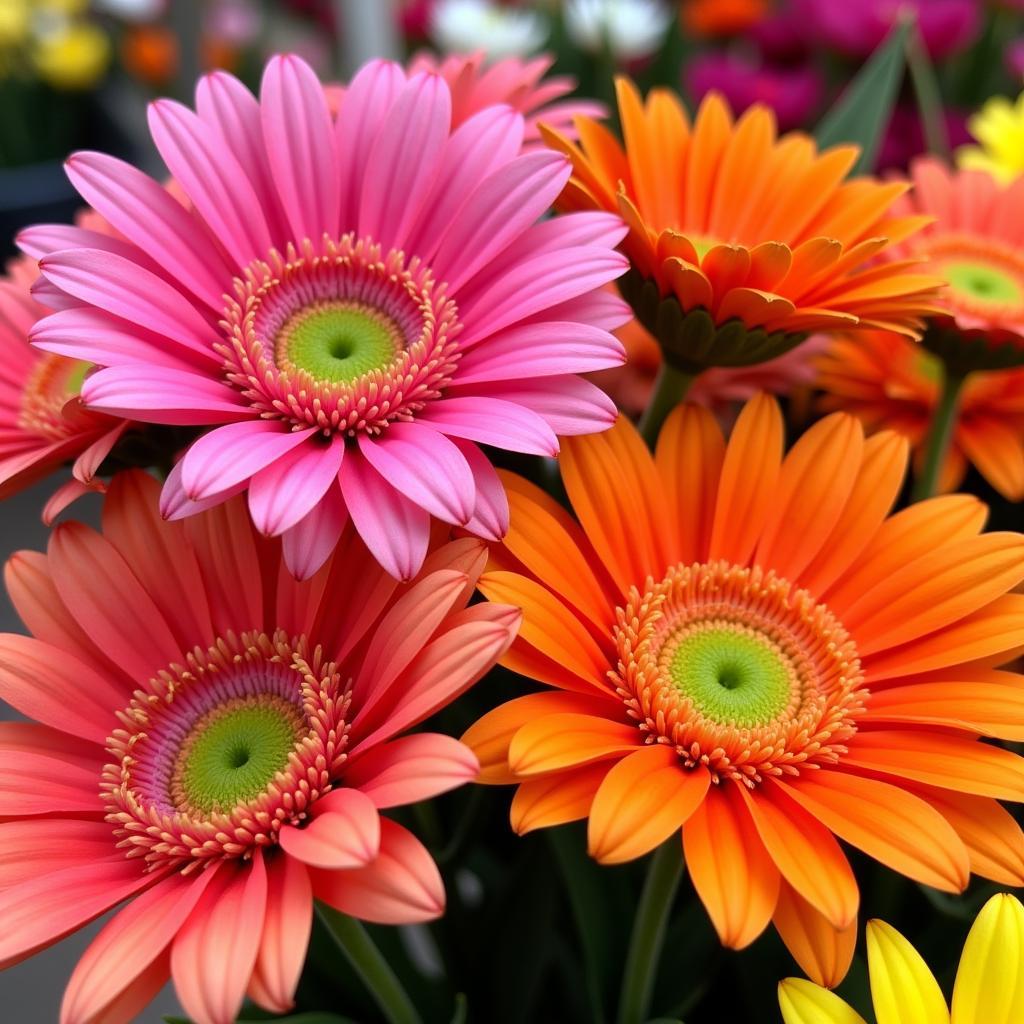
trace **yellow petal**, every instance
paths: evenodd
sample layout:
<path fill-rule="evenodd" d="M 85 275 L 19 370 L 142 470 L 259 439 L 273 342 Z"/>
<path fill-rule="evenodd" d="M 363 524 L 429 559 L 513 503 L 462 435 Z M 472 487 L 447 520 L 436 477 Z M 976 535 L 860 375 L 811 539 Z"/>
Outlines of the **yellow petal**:
<path fill-rule="evenodd" d="M 949 1024 L 949 1014 L 945 1000 L 938 984 L 924 961 L 911 944 L 901 934 L 888 924 L 876 920 L 870 922 L 866 928 L 869 971 L 873 1003 L 878 1024 Z"/>
<path fill-rule="evenodd" d="M 785 1024 L 867 1024 L 847 1003 L 831 992 L 804 979 L 789 978 L 780 982 L 778 991 L 780 1007 Z"/>
<path fill-rule="evenodd" d="M 985 904 L 972 927 L 965 944 L 953 992 L 952 1011 L 952 1024 L 1020 1024 L 1024 1019 L 1024 970 L 1021 965 L 1024 954 L 1024 906 L 1011 894 L 997 894 Z"/>

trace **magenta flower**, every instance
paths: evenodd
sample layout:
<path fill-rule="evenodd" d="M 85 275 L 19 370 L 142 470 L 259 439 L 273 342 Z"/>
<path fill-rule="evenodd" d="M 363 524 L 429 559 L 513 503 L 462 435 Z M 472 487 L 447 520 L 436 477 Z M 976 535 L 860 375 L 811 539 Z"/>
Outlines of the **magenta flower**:
<path fill-rule="evenodd" d="M 303 579 L 322 565 L 348 518 L 388 573 L 405 580 L 416 574 L 425 557 L 431 515 L 490 540 L 504 535 L 509 516 L 502 484 L 479 444 L 544 456 L 558 453 L 557 435 L 601 431 L 613 422 L 616 408 L 602 392 L 576 374 L 621 363 L 622 348 L 609 332 L 629 318 L 623 304 L 602 289 L 628 265 L 614 248 L 625 232 L 617 217 L 586 212 L 539 222 L 571 174 L 567 160 L 551 151 L 523 153 L 524 119 L 508 106 L 486 107 L 452 131 L 452 91 L 443 77 L 378 61 L 365 66 L 347 89 L 336 118 L 313 71 L 297 57 L 271 59 L 257 100 L 234 78 L 220 71 L 201 80 L 195 111 L 165 99 L 149 110 L 153 139 L 188 202 L 179 204 L 143 172 L 104 154 L 79 152 L 68 160 L 68 174 L 84 198 L 128 240 L 101 245 L 90 236 L 42 256 L 41 272 L 67 306 L 39 323 L 32 336 L 39 347 L 94 363 L 81 394 L 89 407 L 141 421 L 208 427 L 172 471 L 162 494 L 162 514 L 178 519 L 246 490 L 253 523 L 266 535 L 283 535 L 286 562 Z"/>

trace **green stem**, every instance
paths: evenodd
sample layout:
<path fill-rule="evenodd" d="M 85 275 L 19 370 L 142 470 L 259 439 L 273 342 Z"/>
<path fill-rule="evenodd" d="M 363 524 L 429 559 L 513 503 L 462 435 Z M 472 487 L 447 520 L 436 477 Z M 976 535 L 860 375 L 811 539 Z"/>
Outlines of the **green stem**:
<path fill-rule="evenodd" d="M 421 1019 L 409 997 L 384 957 L 360 922 L 323 904 L 317 903 L 317 912 L 341 951 L 364 983 L 390 1024 L 421 1024 Z"/>
<path fill-rule="evenodd" d="M 960 394 L 966 375 L 944 367 L 939 402 L 933 414 L 926 443 L 924 460 L 913 491 L 914 500 L 919 501 L 933 496 L 937 492 L 939 478 L 947 457 L 954 432 L 957 418 L 957 410 Z"/>
<path fill-rule="evenodd" d="M 684 861 L 677 834 L 656 850 L 652 858 L 636 914 L 628 952 L 619 1007 L 618 1024 L 642 1024 L 647 1020 L 659 960 L 670 910 L 683 873 Z"/>
<path fill-rule="evenodd" d="M 651 396 L 639 424 L 640 433 L 653 451 L 662 425 L 669 414 L 685 397 L 697 375 L 685 373 L 673 367 L 663 359 L 656 378 Z"/>
<path fill-rule="evenodd" d="M 941 95 L 934 68 L 929 58 L 919 26 L 916 22 L 910 29 L 906 47 L 907 60 L 928 151 L 948 160 L 950 156 L 950 148 Z"/>

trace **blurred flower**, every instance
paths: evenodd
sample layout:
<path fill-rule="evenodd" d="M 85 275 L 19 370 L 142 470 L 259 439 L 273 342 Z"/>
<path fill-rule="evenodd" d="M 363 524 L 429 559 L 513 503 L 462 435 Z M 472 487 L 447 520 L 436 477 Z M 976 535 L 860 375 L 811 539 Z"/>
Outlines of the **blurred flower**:
<path fill-rule="evenodd" d="M 586 818 L 589 854 L 605 865 L 634 860 L 680 834 L 688 873 L 724 945 L 743 949 L 773 921 L 801 966 L 823 985 L 841 981 L 852 956 L 859 902 L 858 884 L 839 838 L 900 874 L 947 892 L 962 892 L 973 872 L 1013 886 L 1024 882 L 1024 833 L 996 800 L 1024 801 L 1024 757 L 978 738 L 1024 739 L 1024 695 L 1018 675 L 993 668 L 1011 660 L 1024 643 L 1024 596 L 1011 592 L 1024 577 L 1024 536 L 1012 532 L 980 535 L 987 509 L 973 496 L 943 496 L 888 515 L 903 486 L 907 441 L 890 430 L 865 440 L 858 420 L 838 412 L 814 424 L 784 456 L 784 424 L 776 402 L 760 395 L 743 409 L 727 444 L 711 413 L 691 404 L 678 406 L 664 424 L 653 456 L 625 417 L 606 433 L 566 440 L 558 465 L 575 517 L 532 483 L 506 474 L 512 525 L 478 584 L 487 599 L 522 607 L 524 624 L 501 664 L 546 687 L 492 709 L 462 737 L 481 759 L 480 782 L 518 785 L 509 816 L 518 834 Z M 994 829 L 1002 857 L 985 856 Z"/>
<path fill-rule="evenodd" d="M 1024 172 L 1024 91 L 1013 101 L 1001 96 L 991 97 L 968 122 L 969 131 L 981 146 L 965 146 L 957 151 L 957 161 L 960 167 L 987 171 L 1003 184 L 1008 184 Z"/>
<path fill-rule="evenodd" d="M 320 567 L 348 518 L 387 570 L 403 580 L 416 574 L 426 554 L 432 515 L 492 540 L 507 526 L 507 504 L 495 471 L 479 445 L 548 456 L 558 453 L 557 435 L 606 429 L 615 418 L 614 404 L 577 374 L 621 362 L 621 347 L 608 331 L 625 322 L 623 304 L 601 289 L 628 265 L 615 248 L 625 231 L 618 219 L 601 213 L 542 220 L 572 171 L 564 157 L 546 150 L 522 155 L 523 120 L 506 105 L 490 106 L 451 132 L 452 93 L 445 79 L 378 60 L 366 65 L 348 86 L 335 123 L 322 86 L 311 69 L 295 56 L 280 56 L 266 66 L 258 102 L 233 76 L 219 72 L 200 80 L 196 112 L 166 99 L 151 105 L 150 124 L 156 147 L 190 203 L 174 202 L 157 182 L 120 160 L 98 153 L 74 153 L 66 172 L 83 197 L 128 240 L 113 249 L 76 236 L 39 262 L 47 283 L 75 301 L 59 325 L 44 319 L 35 330 L 99 366 L 82 389 L 88 406 L 150 422 L 209 428 L 187 451 L 164 487 L 164 512 L 188 516 L 247 488 L 251 513 L 261 533 L 285 536 L 285 558 L 303 579 Z"/>
<path fill-rule="evenodd" d="M 602 104 L 571 96 L 576 87 L 576 80 L 569 76 L 543 77 L 555 61 L 551 55 L 541 55 L 526 62 L 514 56 L 485 65 L 483 54 L 464 56 L 454 55 L 439 60 L 427 50 L 416 55 L 409 64 L 409 75 L 428 70 L 437 72 L 448 82 L 452 95 L 452 127 L 456 128 L 486 107 L 499 103 L 509 104 L 525 118 L 524 150 L 543 147 L 538 125 L 543 122 L 572 138 L 577 138 L 574 119 L 579 116 L 604 119 L 608 112 Z"/>
<path fill-rule="evenodd" d="M 185 526 L 160 519 L 157 481 L 139 470 L 116 475 L 104 504 L 102 534 L 76 522 L 56 527 L 45 555 L 19 551 L 6 566 L 7 591 L 33 636 L 0 635 L 0 697 L 34 722 L 0 722 L 0 917 L 0 964 L 23 960 L 123 902 L 79 960 L 64 995 L 63 1024 L 131 1020 L 171 977 L 186 1014 L 198 1024 L 233 1023 L 246 995 L 275 1015 L 291 1008 L 309 940 L 314 898 L 357 918 L 384 924 L 423 922 L 444 913 L 444 884 L 429 852 L 412 833 L 379 811 L 429 798 L 474 778 L 474 756 L 449 736 L 428 732 L 402 736 L 471 685 L 508 646 L 520 618 L 516 608 L 466 605 L 486 556 L 483 544 L 471 539 L 438 546 L 411 587 L 397 587 L 349 530 L 316 583 L 296 584 L 281 564 L 281 544 L 255 535 L 240 497 Z"/>
<path fill-rule="evenodd" d="M 28 0 L 4 0 L 0 5 L 0 47 L 16 47 L 22 45 L 29 37 L 31 29 L 31 6 Z"/>
<path fill-rule="evenodd" d="M 982 23 L 980 4 L 975 0 L 857 0 L 851 3 L 840 0 L 791 0 L 811 35 L 817 37 L 819 42 L 851 56 L 863 58 L 869 56 L 889 33 L 901 11 L 910 10 L 916 14 L 918 26 L 929 53 L 934 60 L 943 58 L 970 47 L 980 34 Z"/>
<path fill-rule="evenodd" d="M 138 80 L 155 87 L 164 86 L 174 78 L 178 65 L 178 43 L 173 31 L 163 25 L 136 25 L 125 28 L 120 41 L 120 54 L 123 67 L 127 73 Z"/>
<path fill-rule="evenodd" d="M 29 344 L 28 333 L 39 319 L 51 312 L 34 300 L 29 290 L 37 275 L 35 260 L 23 256 L 10 264 L 8 276 L 0 280 L 0 499 L 6 498 L 74 459 L 75 484 L 61 489 L 51 510 L 54 514 L 82 490 L 92 488 L 94 475 L 128 425 L 122 421 L 85 410 L 77 397 L 89 364 L 57 354 L 40 352 Z"/>
<path fill-rule="evenodd" d="M 1020 37 L 1009 43 L 1004 52 L 1004 63 L 1006 71 L 1015 82 L 1020 82 L 1024 77 L 1024 37 Z"/>
<path fill-rule="evenodd" d="M 683 0 L 682 13 L 684 26 L 694 35 L 715 37 L 737 35 L 744 33 L 766 17 L 770 10 L 771 0 Z"/>
<path fill-rule="evenodd" d="M 205 35 L 220 40 L 234 49 L 241 49 L 249 46 L 257 41 L 263 24 L 262 12 L 258 4 L 250 0 L 219 0 L 206 8 L 203 27 Z"/>
<path fill-rule="evenodd" d="M 44 33 L 36 38 L 32 50 L 32 59 L 38 74 L 54 88 L 70 90 L 83 90 L 92 88 L 104 75 L 110 62 L 111 48 L 108 37 L 98 26 L 88 22 L 70 22 L 58 31 Z"/>
<path fill-rule="evenodd" d="M 939 360 L 922 346 L 888 332 L 864 332 L 856 337 L 837 336 L 817 361 L 817 386 L 826 392 L 820 403 L 825 411 L 843 410 L 857 416 L 870 433 L 884 428 L 897 430 L 910 440 L 918 468 L 923 460 L 925 443 L 939 400 L 943 370 Z M 991 373 L 977 372 L 968 377 L 961 391 L 950 449 L 938 480 L 939 491 L 947 492 L 958 488 L 970 463 L 1009 501 L 1024 500 L 1024 370 L 1005 370 Z"/>
<path fill-rule="evenodd" d="M 763 58 L 767 61 L 779 64 L 803 62 L 809 57 L 813 49 L 808 42 L 808 31 L 799 12 L 788 2 L 773 9 L 771 14 L 757 22 L 747 34 Z"/>
<path fill-rule="evenodd" d="M 572 42 L 580 49 L 591 54 L 601 54 L 607 51 L 617 62 L 624 63 L 648 57 L 660 49 L 673 16 L 663 0 L 566 0 L 564 11 L 566 28 Z"/>
<path fill-rule="evenodd" d="M 531 55 L 543 45 L 548 35 L 548 25 L 543 15 L 531 8 L 506 6 L 484 0 L 437 0 L 430 15 L 430 35 L 435 44 L 445 53 L 470 53 L 481 50 L 490 58 Z"/>
<path fill-rule="evenodd" d="M 709 51 L 699 54 L 689 61 L 685 70 L 685 79 L 689 91 L 698 100 L 713 91 L 720 92 L 737 114 L 758 103 L 769 106 L 775 113 L 780 129 L 787 130 L 805 125 L 819 107 L 825 94 L 823 77 L 816 67 L 809 63 L 796 66 L 776 66 L 739 53 Z"/>
<path fill-rule="evenodd" d="M 896 103 L 884 134 L 876 163 L 880 171 L 896 171 L 905 174 L 912 161 L 926 152 L 928 148 L 919 111 L 914 101 Z M 967 116 L 962 111 L 946 107 L 942 112 L 947 138 L 951 146 L 956 147 L 971 140 L 967 127 Z"/>
<path fill-rule="evenodd" d="M 843 181 L 858 153 L 854 146 L 840 146 L 819 154 L 806 136 L 777 138 L 773 113 L 758 104 L 734 123 L 725 101 L 715 92 L 705 97 L 692 126 L 675 93 L 655 88 L 644 102 L 631 82 L 621 78 L 617 84 L 625 148 L 605 129 L 590 124 L 579 145 L 543 127 L 550 144 L 572 157 L 574 174 L 558 203 L 562 209 L 601 209 L 621 213 L 630 230 L 622 245 L 633 266 L 619 286 L 644 326 L 656 336 L 670 364 L 685 374 L 707 367 L 748 365 L 778 356 L 802 341 L 806 332 L 855 325 L 896 327 L 914 336 L 941 283 L 894 263 L 878 264 L 877 256 L 921 225 L 917 218 L 897 219 L 889 209 L 907 186 L 864 177 Z"/>
<path fill-rule="evenodd" d="M 951 1014 L 940 986 L 918 952 L 903 935 L 882 920 L 869 921 L 866 931 L 870 988 L 876 1019 L 882 1024 L 915 1021 L 924 1024 L 1000 1024 L 1016 1024 L 1024 1019 L 1024 980 L 1020 953 L 1024 945 L 1024 906 L 1011 894 L 1001 893 L 989 898 L 972 926 L 964 946 L 953 989 Z M 788 978 L 779 985 L 779 1001 L 785 1024 L 863 1024 L 861 1017 L 838 996 L 804 979 Z"/>
<path fill-rule="evenodd" d="M 164 12 L 168 0 L 93 0 L 93 8 L 99 12 L 130 22 L 148 22 L 159 18 Z"/>

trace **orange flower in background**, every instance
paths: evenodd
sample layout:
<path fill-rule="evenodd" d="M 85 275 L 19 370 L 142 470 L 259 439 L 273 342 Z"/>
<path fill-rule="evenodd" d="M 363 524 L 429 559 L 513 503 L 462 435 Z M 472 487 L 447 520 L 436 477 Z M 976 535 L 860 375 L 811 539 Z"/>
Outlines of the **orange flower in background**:
<path fill-rule="evenodd" d="M 896 256 L 927 260 L 926 268 L 949 283 L 942 293 L 937 324 L 941 331 L 930 331 L 926 341 L 948 360 L 953 359 L 962 370 L 991 369 L 1019 363 L 1024 357 L 1024 200 L 1024 177 L 1005 187 L 983 170 L 951 170 L 936 158 L 925 157 L 912 164 L 913 191 L 902 199 L 897 209 L 905 216 L 925 215 L 931 223 L 897 250 Z"/>
<path fill-rule="evenodd" d="M 891 333 L 864 332 L 857 336 L 837 336 L 817 361 L 817 386 L 826 392 L 819 403 L 826 411 L 843 410 L 857 416 L 869 432 L 884 428 L 895 429 L 909 438 L 919 469 L 925 443 L 940 395 L 942 368 L 938 358 L 919 345 Z M 951 445 L 939 477 L 939 489 L 945 492 L 959 487 L 970 463 L 1004 496 L 1013 502 L 1024 499 L 1024 370 L 973 373 L 963 385 Z"/>
<path fill-rule="evenodd" d="M 671 362 L 687 373 L 712 365 L 740 365 L 763 361 L 798 343 L 807 332 L 858 326 L 882 327 L 915 337 L 933 306 L 940 280 L 918 271 L 911 261 L 876 260 L 893 243 L 911 236 L 926 221 L 919 215 L 894 216 L 891 206 L 908 186 L 866 178 L 845 180 L 858 155 L 855 146 L 840 146 L 819 154 L 812 139 L 797 132 L 777 138 L 774 114 L 762 105 L 753 106 L 735 122 L 724 100 L 713 92 L 703 100 L 692 127 L 677 95 L 665 89 L 654 89 L 644 103 L 632 83 L 622 78 L 616 83 L 625 147 L 606 128 L 587 118 L 578 119 L 579 145 L 542 126 L 549 144 L 571 156 L 575 172 L 559 201 L 563 209 L 599 209 L 620 212 L 631 230 L 622 245 L 634 268 L 620 284 L 642 323 L 655 334 Z"/>
<path fill-rule="evenodd" d="M 1024 535 L 981 532 L 987 510 L 973 496 L 938 497 L 889 516 L 906 469 L 907 441 L 889 430 L 865 440 L 857 419 L 837 413 L 814 425 L 784 458 L 782 416 L 774 401 L 761 395 L 746 405 L 727 445 L 708 410 L 682 405 L 666 421 L 653 458 L 626 419 L 602 435 L 567 439 L 559 464 L 576 520 L 534 485 L 508 474 L 512 527 L 478 584 L 488 599 L 522 607 L 524 623 L 503 664 L 551 688 L 513 700 L 484 716 L 463 737 L 482 762 L 482 782 L 519 784 L 510 815 L 517 833 L 587 817 L 590 854 L 608 865 L 639 857 L 681 831 L 692 882 L 725 945 L 743 948 L 772 921 L 795 957 L 816 982 L 832 985 L 842 978 L 851 960 L 859 898 L 857 884 L 838 837 L 915 881 L 949 892 L 962 891 L 972 871 L 1005 884 L 1024 885 L 1024 833 L 997 800 L 1024 800 L 1024 758 L 977 738 L 1024 739 L 1024 692 L 1019 675 L 997 669 L 1024 648 L 1024 595 L 1008 593 L 1024 576 Z"/>
<path fill-rule="evenodd" d="M 760 22 L 770 13 L 771 0 L 684 0 L 681 12 L 684 27 L 692 34 L 700 36 L 725 36 L 741 34 Z"/>

